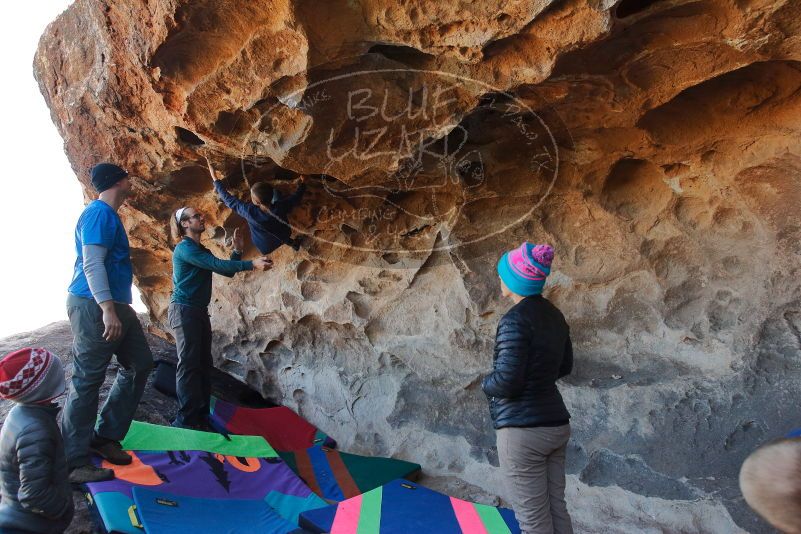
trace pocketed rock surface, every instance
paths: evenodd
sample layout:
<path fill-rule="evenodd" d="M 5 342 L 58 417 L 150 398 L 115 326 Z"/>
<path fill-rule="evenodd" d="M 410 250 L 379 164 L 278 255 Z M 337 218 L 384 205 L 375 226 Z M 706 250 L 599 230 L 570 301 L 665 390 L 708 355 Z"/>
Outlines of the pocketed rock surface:
<path fill-rule="evenodd" d="M 166 222 L 177 207 L 192 205 L 207 215 L 207 245 L 221 255 L 223 237 L 244 221 L 216 200 L 203 155 L 228 176 L 227 187 L 242 197 L 253 182 L 267 180 L 286 195 L 306 175 L 310 190 L 288 222 L 305 240 L 298 253 L 284 246 L 273 254 L 273 271 L 216 278 L 211 309 L 216 364 L 266 395 L 282 399 L 353 452 L 395 455 L 422 463 L 432 475 L 458 478 L 491 494 L 504 496 L 486 403 L 478 384 L 490 365 L 495 325 L 509 305 L 500 298 L 495 266 L 499 254 L 526 239 L 553 244 L 557 254 L 546 293 L 569 318 L 576 354 L 574 374 L 560 385 L 574 424 L 568 459 L 568 500 L 579 532 L 771 532 L 744 504 L 737 488 L 738 466 L 755 446 L 801 424 L 797 403 L 801 387 L 801 293 L 799 281 L 801 178 L 801 4 L 792 0 L 532 0 L 458 3 L 357 1 L 102 2 L 79 0 L 47 28 L 33 68 L 72 165 L 90 198 L 89 167 L 104 160 L 119 162 L 134 174 L 135 195 L 120 212 L 131 237 L 136 278 L 156 327 L 167 333 L 171 251 Z"/>

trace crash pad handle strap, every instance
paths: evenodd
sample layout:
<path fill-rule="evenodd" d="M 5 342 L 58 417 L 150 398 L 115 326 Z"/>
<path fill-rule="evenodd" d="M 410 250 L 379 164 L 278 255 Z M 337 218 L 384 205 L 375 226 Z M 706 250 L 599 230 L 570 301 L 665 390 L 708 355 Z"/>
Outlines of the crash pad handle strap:
<path fill-rule="evenodd" d="M 137 508 L 136 505 L 131 505 L 128 510 L 129 518 L 133 526 L 140 529 L 144 529 L 144 528 L 140 521 L 136 512 Z"/>

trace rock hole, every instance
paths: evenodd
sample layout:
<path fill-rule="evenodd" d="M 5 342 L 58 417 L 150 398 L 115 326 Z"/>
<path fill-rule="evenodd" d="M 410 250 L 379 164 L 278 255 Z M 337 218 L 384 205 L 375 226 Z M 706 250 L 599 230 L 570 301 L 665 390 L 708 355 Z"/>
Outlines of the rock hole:
<path fill-rule="evenodd" d="M 690 169 L 689 165 L 682 163 L 663 164 L 661 167 L 666 176 L 671 177 L 676 177 L 680 176 L 685 173 Z"/>
<path fill-rule="evenodd" d="M 346 299 L 350 301 L 353 304 L 354 312 L 357 316 L 363 319 L 367 319 L 370 314 L 370 310 L 368 300 L 364 295 L 354 292 L 348 292 L 346 295 Z"/>
<path fill-rule="evenodd" d="M 296 270 L 296 275 L 299 280 L 304 280 L 308 278 L 310 274 L 314 269 L 314 265 L 308 260 L 301 261 Z"/>
<path fill-rule="evenodd" d="M 204 193 L 210 191 L 213 187 L 206 168 L 196 165 L 185 167 L 171 173 L 169 183 L 172 190 L 184 196 L 189 196 Z"/>
<path fill-rule="evenodd" d="M 401 234 L 401 237 L 406 238 L 413 238 L 418 236 L 422 233 L 431 228 L 431 225 L 427 224 L 419 227 L 413 228 Z"/>
<path fill-rule="evenodd" d="M 661 0 L 622 0 L 618 5 L 615 11 L 615 15 L 618 19 L 622 19 L 646 10 Z"/>
<path fill-rule="evenodd" d="M 398 282 L 402 280 L 402 277 L 393 271 L 381 270 L 378 275 L 378 278 L 388 280 L 395 282 Z"/>
<path fill-rule="evenodd" d="M 274 350 L 281 345 L 281 341 L 278 339 L 271 339 L 265 346 L 260 354 L 264 356 Z"/>
<path fill-rule="evenodd" d="M 399 256 L 397 253 L 391 252 L 390 253 L 386 253 L 382 255 L 382 259 L 387 263 L 391 265 L 393 265 L 397 264 L 400 260 Z"/>
<path fill-rule="evenodd" d="M 674 215 L 680 223 L 692 229 L 697 229 L 700 227 L 709 227 L 711 220 L 710 208 L 708 199 L 688 195 L 680 197 L 673 208 Z"/>
<path fill-rule="evenodd" d="M 205 141 L 193 132 L 187 129 L 180 127 L 175 127 L 176 134 L 179 141 L 185 144 L 192 146 L 201 146 L 205 145 Z"/>
<path fill-rule="evenodd" d="M 651 215 L 655 215 L 665 208 L 672 196 L 672 192 L 663 181 L 663 174 L 657 166 L 648 161 L 636 159 L 622 159 L 614 164 L 604 184 L 601 194 L 601 202 L 604 208 L 617 214 L 626 219 L 632 220 Z"/>
<path fill-rule="evenodd" d="M 302 282 L 300 290 L 302 296 L 304 300 L 314 302 L 319 300 L 323 297 L 324 290 L 322 286 L 319 282 L 307 281 L 306 282 Z"/>
<path fill-rule="evenodd" d="M 226 234 L 225 228 L 222 226 L 217 226 L 215 227 L 214 227 L 211 233 L 211 238 L 214 240 L 223 240 Z"/>
<path fill-rule="evenodd" d="M 405 64 L 421 62 L 432 58 L 433 56 L 410 46 L 403 45 L 381 44 L 376 44 L 368 49 L 367 54 L 379 54 L 390 60 Z"/>
<path fill-rule="evenodd" d="M 232 112 L 228 111 L 220 111 L 214 124 L 213 127 L 216 131 L 226 135 L 240 135 L 248 131 L 250 124 L 246 113 L 240 110 Z"/>
<path fill-rule="evenodd" d="M 299 174 L 289 169 L 284 168 L 276 164 L 274 172 L 274 178 L 277 180 L 293 180 L 297 178 Z"/>
<path fill-rule="evenodd" d="M 358 233 L 358 230 L 347 224 L 341 224 L 340 227 L 340 231 L 349 237 L 353 237 L 354 235 Z"/>
<path fill-rule="evenodd" d="M 691 146 L 695 143 L 714 136 L 719 132 L 729 130 L 741 137 L 760 136 L 765 124 L 784 124 L 786 111 L 792 105 L 796 105 L 798 92 L 801 87 L 801 70 L 798 62 L 777 60 L 754 63 L 722 74 L 685 89 L 671 100 L 646 112 L 637 122 L 638 127 L 646 130 L 657 143 Z M 712 149 L 701 155 L 702 164 L 714 164 L 719 155 Z"/>

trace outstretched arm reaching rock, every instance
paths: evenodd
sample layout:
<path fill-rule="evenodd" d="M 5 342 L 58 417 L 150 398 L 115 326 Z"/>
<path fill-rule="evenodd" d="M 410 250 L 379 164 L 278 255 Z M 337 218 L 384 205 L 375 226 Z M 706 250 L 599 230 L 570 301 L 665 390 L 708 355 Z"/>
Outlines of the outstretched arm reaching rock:
<path fill-rule="evenodd" d="M 260 212 L 258 207 L 251 203 L 242 201 L 229 193 L 225 187 L 222 179 L 218 176 L 207 157 L 206 158 L 208 170 L 213 182 L 214 188 L 218 195 L 225 205 L 250 222 L 255 221 Z"/>

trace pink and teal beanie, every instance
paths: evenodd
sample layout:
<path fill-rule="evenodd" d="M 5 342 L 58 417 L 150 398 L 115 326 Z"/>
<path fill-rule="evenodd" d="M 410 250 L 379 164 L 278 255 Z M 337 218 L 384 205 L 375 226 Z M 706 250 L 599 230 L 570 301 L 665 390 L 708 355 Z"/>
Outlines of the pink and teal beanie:
<path fill-rule="evenodd" d="M 503 254 L 498 263 L 497 270 L 505 285 L 513 292 L 522 296 L 529 296 L 541 294 L 547 277 L 550 273 L 551 265 L 554 255 L 553 248 L 546 244 L 532 244 L 525 241 L 520 247 Z"/>

